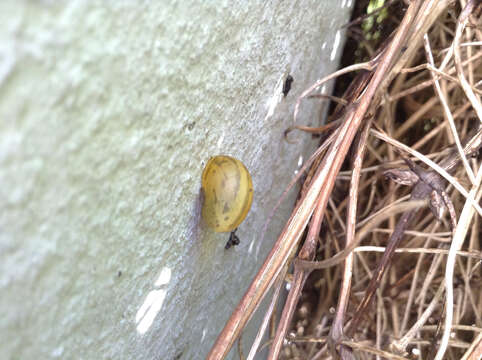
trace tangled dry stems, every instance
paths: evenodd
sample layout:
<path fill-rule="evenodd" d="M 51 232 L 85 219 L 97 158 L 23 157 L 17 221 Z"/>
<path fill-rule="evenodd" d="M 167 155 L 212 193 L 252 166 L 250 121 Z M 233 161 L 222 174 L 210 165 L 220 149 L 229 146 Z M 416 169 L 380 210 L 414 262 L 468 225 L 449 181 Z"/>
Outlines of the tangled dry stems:
<path fill-rule="evenodd" d="M 330 115 L 331 125 L 309 131 L 322 131 L 324 142 L 305 166 L 310 166 L 296 206 L 273 249 L 207 356 L 211 360 L 224 358 L 262 299 L 274 288 L 269 307 L 247 359 L 253 359 L 260 347 L 270 346 L 269 359 L 458 359 L 473 360 L 482 358 L 482 276 L 481 229 L 482 163 L 478 155 L 482 142 L 482 106 L 480 99 L 482 80 L 482 35 L 480 17 L 480 1 L 413 0 L 403 2 L 407 7 L 400 22 L 395 16 L 390 17 L 396 28 L 378 47 L 378 52 L 362 41 L 370 56 L 370 61 L 352 65 L 316 82 L 300 96 L 295 107 L 295 120 L 303 101 L 320 101 L 317 90 L 324 82 L 354 70 L 358 72 Z M 290 282 L 290 290 L 280 318 L 276 317 L 279 296 L 286 283 Z M 262 344 L 263 335 L 270 324 L 269 341 Z M 238 346 L 239 358 L 246 358 Z"/>
<path fill-rule="evenodd" d="M 482 36 L 478 12 L 466 18 L 464 27 L 459 17 L 453 18 L 457 7 L 447 9 L 424 37 L 423 43 L 393 81 L 373 122 L 372 128 L 360 173 L 359 188 L 356 194 L 351 194 L 353 168 L 340 172 L 325 218 L 325 228 L 320 237 L 317 259 L 329 259 L 344 247 L 347 230 L 347 205 L 355 195 L 358 203 L 355 228 L 360 229 L 374 214 L 387 212 L 394 203 L 410 194 L 410 189 L 390 181 L 382 173 L 388 168 L 406 168 L 403 161 L 393 150 L 392 145 L 401 149 L 407 154 L 422 153 L 436 164 L 448 156 L 446 150 L 454 144 L 462 160 L 451 180 L 457 182 L 447 188 L 458 218 L 458 227 L 452 233 L 447 215 L 439 222 L 427 208 L 419 213 L 405 233 L 401 248 L 396 249 L 390 268 L 377 288 L 374 303 L 367 308 L 358 330 L 351 339 L 344 337 L 330 350 L 329 345 L 335 314 L 339 311 L 340 281 L 347 271 L 351 284 L 344 322 L 344 329 L 348 328 L 363 297 L 400 216 L 392 214 L 353 249 L 354 255 L 338 266 L 312 272 L 298 303 L 290 331 L 287 335 L 280 359 L 328 359 L 337 355 L 344 359 L 352 357 L 342 350 L 343 345 L 360 359 L 382 358 L 393 359 L 423 358 L 474 359 L 481 356 L 482 310 L 482 268 L 480 210 L 470 206 L 470 198 L 479 205 L 481 193 L 480 157 L 469 158 L 463 153 L 462 139 L 468 139 L 481 124 L 479 95 L 482 76 L 481 55 Z M 429 170 L 434 163 L 428 163 L 425 168 Z M 445 330 L 448 323 L 452 329 Z M 461 3 L 459 13 L 465 4 Z"/>

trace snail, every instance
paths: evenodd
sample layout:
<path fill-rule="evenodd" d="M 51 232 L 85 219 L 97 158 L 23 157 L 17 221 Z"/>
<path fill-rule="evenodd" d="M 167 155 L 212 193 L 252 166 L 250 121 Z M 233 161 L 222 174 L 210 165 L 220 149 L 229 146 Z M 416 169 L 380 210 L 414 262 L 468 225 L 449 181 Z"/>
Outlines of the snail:
<path fill-rule="evenodd" d="M 227 249 L 233 245 L 239 244 L 239 239 L 234 232 L 246 217 L 250 209 L 253 198 L 253 186 L 251 176 L 245 165 L 239 160 L 229 156 L 223 155 L 219 155 L 209 159 L 202 173 L 202 190 L 204 199 L 201 214 L 207 226 L 217 232 L 231 232 L 229 239 L 225 247 Z"/>

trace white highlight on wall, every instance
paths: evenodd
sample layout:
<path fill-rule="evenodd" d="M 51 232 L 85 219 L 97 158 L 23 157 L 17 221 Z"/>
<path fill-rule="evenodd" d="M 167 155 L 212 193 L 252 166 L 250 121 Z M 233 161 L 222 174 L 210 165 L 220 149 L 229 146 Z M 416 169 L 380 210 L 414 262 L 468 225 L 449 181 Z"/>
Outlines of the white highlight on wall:
<path fill-rule="evenodd" d="M 297 162 L 298 167 L 301 167 L 303 164 L 303 155 L 300 155 L 298 159 L 298 164 Z"/>
<path fill-rule="evenodd" d="M 1 85 L 5 82 L 8 77 L 12 72 L 15 66 L 16 62 L 15 56 L 13 54 L 14 52 L 4 52 L 3 49 L 0 49 L 0 85 Z"/>
<path fill-rule="evenodd" d="M 297 175 L 299 171 L 300 167 L 301 168 L 303 164 L 303 155 L 300 155 L 298 159 L 297 168 L 294 172 L 295 175 Z"/>
<path fill-rule="evenodd" d="M 168 284 L 171 278 L 171 269 L 167 267 L 164 267 L 161 271 L 161 272 L 158 278 L 155 283 L 155 286 L 159 286 L 166 285 Z"/>
<path fill-rule="evenodd" d="M 218 140 L 217 145 L 218 148 L 222 148 L 222 146 L 224 139 L 224 133 L 223 133 Z"/>
<path fill-rule="evenodd" d="M 333 47 L 330 58 L 331 61 L 334 61 L 340 44 L 341 36 L 341 32 L 339 29 L 336 33 L 334 42 Z"/>
<path fill-rule="evenodd" d="M 252 241 L 251 242 L 248 249 L 248 253 L 251 254 L 253 251 L 255 240 L 255 239 Z"/>
<path fill-rule="evenodd" d="M 160 289 L 155 289 L 149 292 L 139 310 L 137 311 L 135 320 L 137 332 L 142 335 L 148 331 L 157 315 L 161 309 L 167 293 L 167 285 L 169 284 L 171 277 L 171 269 L 165 266 L 161 271 L 154 285 L 156 287 L 164 287 Z"/>
<path fill-rule="evenodd" d="M 274 90 L 273 94 L 268 100 L 266 104 L 266 106 L 268 109 L 267 114 L 264 120 L 265 121 L 272 117 L 278 104 L 283 100 L 283 93 L 282 93 L 284 81 L 287 75 L 288 74 L 282 74 L 277 83 Z"/>
<path fill-rule="evenodd" d="M 62 346 L 60 346 L 52 350 L 51 354 L 50 354 L 52 358 L 61 358 L 64 352 L 64 347 Z"/>

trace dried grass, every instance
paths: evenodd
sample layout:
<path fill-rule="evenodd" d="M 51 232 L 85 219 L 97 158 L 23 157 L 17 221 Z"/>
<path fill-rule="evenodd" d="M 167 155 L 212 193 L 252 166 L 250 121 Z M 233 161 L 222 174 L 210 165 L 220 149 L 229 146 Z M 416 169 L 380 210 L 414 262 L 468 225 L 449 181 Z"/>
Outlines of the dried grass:
<path fill-rule="evenodd" d="M 389 1 L 388 12 L 401 11 L 401 22 L 394 16 L 387 17 L 393 33 L 375 44 L 360 37 L 356 21 L 350 29 L 364 49 L 369 60 L 347 66 L 340 71 L 316 82 L 298 100 L 294 116 L 304 101 L 327 101 L 324 97 L 316 96 L 317 89 L 327 80 L 355 70 L 357 75 L 340 79 L 346 91 L 328 99 L 339 103 L 332 107 L 330 119 L 335 125 L 316 129 L 297 128 L 321 133 L 324 149 L 313 158 L 297 204 L 277 243 L 210 353 L 209 359 L 223 359 L 258 304 L 274 285 L 275 293 L 256 342 L 247 358 L 253 359 L 270 321 L 273 329 L 265 346 L 270 346 L 269 359 L 480 359 L 482 355 L 482 274 L 481 229 L 482 163 L 479 153 L 482 142 L 482 51 L 481 10 L 480 1 L 448 1 L 412 0 L 406 9 L 402 9 L 403 2 Z M 289 279 L 290 291 L 280 320 L 274 315 L 279 293 Z"/>

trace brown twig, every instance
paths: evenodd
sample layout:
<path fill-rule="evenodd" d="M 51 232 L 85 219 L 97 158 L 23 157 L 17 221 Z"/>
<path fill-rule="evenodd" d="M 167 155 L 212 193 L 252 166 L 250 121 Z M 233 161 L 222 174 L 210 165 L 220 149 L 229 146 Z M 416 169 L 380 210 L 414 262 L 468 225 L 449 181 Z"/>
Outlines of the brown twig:
<path fill-rule="evenodd" d="M 370 119 L 365 125 L 360 137 L 353 162 L 353 170 L 350 189 L 347 221 L 346 230 L 346 246 L 348 247 L 355 242 L 356 214 L 358 194 L 359 184 L 364 153 L 366 148 L 366 144 L 372 119 Z M 352 277 L 354 255 L 350 254 L 345 260 L 342 284 L 334 319 L 330 332 L 329 339 L 330 350 L 336 359 L 337 353 L 337 345 L 343 337 L 343 325 L 349 297 Z M 339 351 L 344 359 L 348 359 L 353 358 L 351 351 L 341 344 Z"/>

